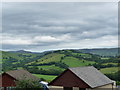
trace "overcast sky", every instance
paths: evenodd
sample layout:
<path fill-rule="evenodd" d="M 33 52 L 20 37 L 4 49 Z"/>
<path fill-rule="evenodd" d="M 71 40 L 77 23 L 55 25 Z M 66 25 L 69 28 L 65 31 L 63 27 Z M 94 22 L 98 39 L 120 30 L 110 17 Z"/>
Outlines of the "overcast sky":
<path fill-rule="evenodd" d="M 2 32 L 0 36 L 1 36 L 2 42 L 2 50 L 25 50 L 41 52 L 42 51 L 61 49 L 71 49 L 92 48 L 102 48 L 117 47 L 118 41 L 118 29 L 117 22 L 118 20 L 117 3 L 105 3 L 84 2 L 86 3 L 80 2 L 75 2 L 77 3 L 69 2 L 59 2 L 57 3 L 53 2 L 49 3 L 35 2 L 36 3 L 30 2 L 24 2 L 20 2 L 16 3 L 10 2 L 12 3 L 3 3 L 3 13 L 2 20 L 3 18 L 2 27 Z"/>

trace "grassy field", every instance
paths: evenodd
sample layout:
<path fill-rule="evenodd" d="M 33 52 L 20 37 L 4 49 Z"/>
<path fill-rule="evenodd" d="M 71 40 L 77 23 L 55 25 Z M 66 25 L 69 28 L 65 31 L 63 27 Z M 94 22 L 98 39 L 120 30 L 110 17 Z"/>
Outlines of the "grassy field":
<path fill-rule="evenodd" d="M 62 61 L 70 67 L 74 67 L 85 66 L 90 64 L 94 64 L 95 62 L 83 60 L 78 60 L 77 58 L 71 57 L 67 57 Z"/>
<path fill-rule="evenodd" d="M 45 63 L 53 62 L 57 62 L 61 60 L 61 56 L 62 57 L 65 55 L 63 54 L 51 53 L 53 54 L 46 55 L 43 57 L 37 60 L 37 62 L 33 61 L 35 62 L 28 63 L 28 65 L 32 63 L 42 64 Z"/>
<path fill-rule="evenodd" d="M 105 63 L 101 65 L 108 65 L 109 64 L 114 65 L 118 65 L 118 63 L 114 63 L 110 62 L 112 63 Z"/>
<path fill-rule="evenodd" d="M 40 59 L 38 60 L 42 62 L 39 63 L 48 63 L 54 61 L 55 62 L 60 61 L 61 57 L 65 55 L 63 54 L 57 54 L 55 53 L 47 55 Z"/>
<path fill-rule="evenodd" d="M 23 67 L 17 67 L 17 69 L 23 69 Z"/>
<path fill-rule="evenodd" d="M 44 79 L 48 82 L 49 82 L 56 78 L 58 76 L 46 75 L 34 74 L 32 74 L 39 78 L 43 78 Z"/>
<path fill-rule="evenodd" d="M 63 62 L 69 66 L 70 67 L 74 67 L 85 66 L 90 64 L 94 64 L 95 62 L 83 60 L 79 60 L 78 58 L 73 57 L 75 55 L 78 55 L 84 57 L 90 58 L 91 56 L 92 55 L 81 53 L 72 53 L 72 54 L 73 56 L 69 56 L 68 56 L 63 59 L 62 58 L 62 63 Z M 61 58 L 65 56 L 65 54 L 52 53 L 47 55 L 46 55 L 43 57 L 37 60 L 38 61 L 30 62 L 29 64 L 33 63 L 36 64 L 34 63 L 38 64 L 42 64 L 52 62 L 59 62 L 61 59 Z M 54 68 L 61 69 L 58 67 L 53 66 L 49 66 L 45 65 L 47 66 L 39 66 L 39 68 L 47 69 L 48 68 Z"/>
<path fill-rule="evenodd" d="M 102 58 L 100 59 L 106 60 L 110 59 L 108 58 Z"/>
<path fill-rule="evenodd" d="M 101 72 L 105 74 L 107 74 L 114 73 L 118 71 L 118 67 L 109 67 L 111 68 L 106 68 L 100 69 Z"/>
<path fill-rule="evenodd" d="M 72 53 L 72 55 L 77 55 L 87 58 L 91 58 L 91 55 L 90 54 L 80 53 Z"/>
<path fill-rule="evenodd" d="M 61 70 L 65 70 L 62 68 L 58 67 L 54 65 L 45 65 L 43 66 L 38 66 L 39 70 L 40 68 L 45 69 L 54 69 Z"/>

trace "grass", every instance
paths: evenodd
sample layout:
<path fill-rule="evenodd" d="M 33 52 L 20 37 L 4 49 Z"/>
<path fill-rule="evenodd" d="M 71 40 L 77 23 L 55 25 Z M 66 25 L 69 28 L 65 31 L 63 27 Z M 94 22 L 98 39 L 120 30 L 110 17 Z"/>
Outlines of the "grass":
<path fill-rule="evenodd" d="M 3 52 L 2 53 L 2 57 L 7 58 L 4 60 L 6 60 L 10 57 L 12 57 L 18 60 L 22 60 L 24 58 L 17 56 L 19 55 L 15 53 Z"/>
<path fill-rule="evenodd" d="M 106 60 L 110 59 L 108 58 L 102 58 L 100 59 Z"/>
<path fill-rule="evenodd" d="M 105 74 L 107 74 L 114 73 L 118 71 L 118 67 L 109 67 L 111 68 L 106 68 L 100 69 L 101 72 Z"/>
<path fill-rule="evenodd" d="M 20 62 L 14 62 L 11 64 L 18 64 Z"/>
<path fill-rule="evenodd" d="M 95 62 L 83 60 L 78 60 L 77 58 L 71 57 L 67 57 L 62 61 L 70 67 L 73 67 L 86 66 L 90 64 L 94 64 Z"/>
<path fill-rule="evenodd" d="M 52 62 L 57 62 L 61 60 L 61 57 L 66 56 L 63 54 L 51 53 L 53 54 L 46 55 L 43 57 L 37 60 L 37 62 L 33 61 L 35 62 L 27 63 L 30 64 L 35 63 L 40 64 Z"/>
<path fill-rule="evenodd" d="M 40 68 L 44 69 L 48 69 L 46 70 L 50 69 L 54 69 L 61 70 L 65 70 L 61 68 L 54 65 L 45 65 L 43 66 L 38 66 L 39 70 Z"/>
<path fill-rule="evenodd" d="M 57 76 L 50 75 L 46 75 L 36 74 L 32 74 L 39 78 L 42 78 L 49 82 L 56 78 Z"/>
<path fill-rule="evenodd" d="M 40 63 L 48 63 L 54 61 L 55 62 L 60 61 L 62 56 L 64 56 L 64 54 L 58 54 L 55 53 L 47 55 L 40 59 L 41 62 Z M 41 61 L 41 60 L 42 60 L 43 61 Z"/>
<path fill-rule="evenodd" d="M 106 65 L 110 64 L 114 65 L 118 65 L 118 63 L 114 63 L 110 62 L 112 63 L 104 63 L 101 65 Z"/>
<path fill-rule="evenodd" d="M 73 55 L 77 55 L 87 58 L 91 58 L 91 55 L 83 53 L 72 53 Z"/>
<path fill-rule="evenodd" d="M 23 67 L 17 67 L 17 69 L 23 69 Z"/>

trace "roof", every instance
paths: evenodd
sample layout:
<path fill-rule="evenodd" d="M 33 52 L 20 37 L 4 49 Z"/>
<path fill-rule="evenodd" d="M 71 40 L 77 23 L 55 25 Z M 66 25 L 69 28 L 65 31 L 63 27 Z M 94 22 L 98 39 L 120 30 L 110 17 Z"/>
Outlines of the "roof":
<path fill-rule="evenodd" d="M 114 82 L 111 80 L 103 74 L 97 70 L 97 69 L 92 66 L 86 66 L 88 67 L 83 67 L 69 68 L 69 70 L 70 70 L 81 79 L 92 88 L 98 87 L 101 86 L 112 83 Z"/>
<path fill-rule="evenodd" d="M 9 75 L 17 80 L 29 79 L 32 80 L 36 81 L 40 80 L 40 79 L 34 76 L 29 72 L 25 70 L 20 69 L 22 70 L 17 70 L 5 72 L 5 73 Z"/>

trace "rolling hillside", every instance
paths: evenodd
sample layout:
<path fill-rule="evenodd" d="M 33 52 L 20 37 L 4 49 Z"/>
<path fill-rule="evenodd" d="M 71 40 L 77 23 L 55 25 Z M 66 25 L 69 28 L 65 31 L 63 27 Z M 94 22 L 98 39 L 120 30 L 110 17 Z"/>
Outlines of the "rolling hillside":
<path fill-rule="evenodd" d="M 85 66 L 92 65 L 98 68 L 104 67 L 108 67 L 110 66 L 112 67 L 117 66 L 117 61 L 115 60 L 111 62 L 110 57 L 102 57 L 98 55 L 89 53 L 81 52 L 78 50 L 59 50 L 46 52 L 40 53 L 35 53 L 21 50 L 19 51 L 8 51 L 10 52 L 5 51 L 1 51 L 2 55 L 2 61 L 0 62 L 3 66 L 3 71 L 7 71 L 9 70 L 25 68 L 26 69 L 33 73 L 38 73 L 39 71 L 43 72 L 40 74 L 54 74 L 54 72 L 58 72 L 54 75 L 58 74 L 64 70 L 69 67 L 74 67 Z M 48 72 L 49 70 L 53 71 L 52 73 Z M 36 69 L 36 72 L 32 72 L 35 71 Z M 114 58 L 113 56 L 112 58 Z"/>
<path fill-rule="evenodd" d="M 105 74 L 117 73 L 116 72 L 118 71 L 116 70 L 118 67 L 118 62 L 120 58 L 113 56 L 110 55 L 106 56 L 97 55 L 95 52 L 95 54 L 89 53 L 85 51 L 83 52 L 80 50 L 70 50 L 66 49 L 68 50 L 61 50 L 49 51 L 41 53 L 37 53 L 20 50 L 21 51 L 0 51 L 1 55 L 2 55 L 2 59 L 1 59 L 0 63 L 2 66 L 2 68 L 0 67 L 3 70 L 1 71 L 6 71 L 18 69 L 26 69 L 30 72 L 39 77 L 43 77 L 41 78 L 46 79 L 49 81 L 53 79 L 54 77 L 58 75 L 62 72 L 67 68 L 72 67 L 88 66 L 92 66 L 91 65 L 95 67 Z M 110 49 L 104 50 L 109 53 L 109 50 L 110 50 L 111 53 L 111 49 Z M 100 51 L 105 51 L 103 50 L 99 51 L 99 50 L 97 52 L 105 53 L 106 52 L 102 52 Z M 114 55 L 116 54 L 113 50 Z M 47 78 L 50 77 L 50 79 Z"/>

